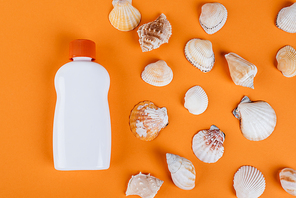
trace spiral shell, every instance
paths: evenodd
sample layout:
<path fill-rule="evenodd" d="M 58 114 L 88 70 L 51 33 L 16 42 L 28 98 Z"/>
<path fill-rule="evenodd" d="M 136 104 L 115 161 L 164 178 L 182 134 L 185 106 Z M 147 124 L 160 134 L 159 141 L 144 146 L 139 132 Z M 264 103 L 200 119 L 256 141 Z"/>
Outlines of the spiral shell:
<path fill-rule="evenodd" d="M 184 107 L 191 113 L 195 115 L 197 115 L 201 114 L 207 109 L 208 103 L 208 98 L 204 90 L 199 86 L 195 86 L 191 88 L 186 92 L 184 100 L 185 100 Z"/>
<path fill-rule="evenodd" d="M 288 45 L 280 49 L 277 54 L 276 57 L 278 63 L 277 67 L 282 73 L 285 77 L 292 77 L 296 75 L 296 50 L 292 47 Z"/>
<path fill-rule="evenodd" d="M 283 8 L 280 10 L 277 16 L 276 22 L 276 26 L 280 29 L 281 29 L 286 32 L 291 33 L 296 33 L 296 3 L 295 3 L 291 5 L 291 6 Z"/>
<path fill-rule="evenodd" d="M 285 168 L 281 170 L 279 174 L 280 182 L 283 189 L 288 193 L 292 195 L 296 196 L 296 171 L 294 169 L 290 168 Z"/>

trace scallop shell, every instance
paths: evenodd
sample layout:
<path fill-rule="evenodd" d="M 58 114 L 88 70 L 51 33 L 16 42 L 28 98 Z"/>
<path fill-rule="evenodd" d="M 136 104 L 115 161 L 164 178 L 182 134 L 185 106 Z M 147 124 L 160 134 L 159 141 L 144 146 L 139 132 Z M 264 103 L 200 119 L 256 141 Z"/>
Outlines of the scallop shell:
<path fill-rule="evenodd" d="M 113 0 L 112 3 L 114 7 L 112 11 L 110 12 L 109 16 L 109 20 L 112 25 L 113 26 L 117 29 L 121 31 L 128 31 L 132 30 L 138 26 L 141 20 L 141 15 L 139 11 L 135 8 L 132 5 L 132 0 Z"/>
<path fill-rule="evenodd" d="M 292 47 L 288 45 L 280 49 L 277 54 L 276 57 L 278 63 L 277 68 L 281 71 L 284 76 L 288 77 L 292 77 L 296 75 L 296 50 Z"/>
<path fill-rule="evenodd" d="M 143 53 L 144 52 L 151 51 L 151 50 L 156 49 L 161 45 L 168 42 L 169 39 L 172 34 L 172 29 L 171 25 L 164 14 L 161 14 L 156 20 L 143 25 L 139 27 L 138 32 L 137 30 L 139 37 L 139 42 Z"/>
<path fill-rule="evenodd" d="M 223 144 L 225 139 L 225 135 L 219 128 L 214 125 L 212 125 L 209 130 L 202 130 L 195 134 L 192 141 L 192 149 L 197 158 L 206 163 L 214 163 L 218 161 L 223 155 L 224 151 L 224 147 Z"/>
<path fill-rule="evenodd" d="M 143 198 L 152 198 L 155 196 L 162 185 L 164 181 L 161 180 L 152 176 L 143 174 L 141 172 L 137 175 L 133 176 L 132 177 L 129 181 L 126 193 L 126 196 L 133 195 L 137 195 Z"/>
<path fill-rule="evenodd" d="M 285 168 L 281 170 L 279 174 L 280 180 L 281 185 L 284 190 L 288 193 L 292 195 L 296 196 L 296 171 L 293 169 L 289 168 Z"/>
<path fill-rule="evenodd" d="M 256 76 L 257 72 L 257 67 L 251 63 L 244 59 L 238 55 L 234 53 L 229 53 L 225 55 L 225 59 L 226 58 L 228 64 L 231 77 L 233 81 L 236 85 L 239 85 L 245 87 L 249 87 L 253 89 L 254 89 L 254 77 Z"/>
<path fill-rule="evenodd" d="M 280 29 L 281 29 L 286 32 L 291 33 L 296 33 L 296 3 L 294 3 L 294 4 L 288 7 L 282 8 L 279 12 L 277 16 L 276 22 L 276 26 Z"/>
<path fill-rule="evenodd" d="M 208 103 L 208 99 L 207 95 L 203 89 L 199 86 L 195 86 L 191 88 L 186 92 L 184 100 L 185 100 L 184 107 L 191 113 L 195 115 L 197 115 L 201 114 L 207 109 Z"/>
<path fill-rule="evenodd" d="M 205 73 L 211 71 L 214 65 L 215 59 L 214 53 L 212 48 L 212 44 L 211 42 L 207 40 L 197 39 L 192 39 L 187 42 L 187 43 L 185 47 L 185 55 L 188 61 L 193 65 L 203 72 Z"/>
<path fill-rule="evenodd" d="M 199 20 L 200 24 L 204 30 L 207 34 L 213 34 L 220 30 L 224 25 L 226 23 L 227 17 L 227 11 L 225 7 L 222 4 L 218 3 L 207 3 L 203 5 L 201 9 L 202 10 L 201 13 Z"/>
<path fill-rule="evenodd" d="M 265 183 L 265 179 L 263 175 L 259 170 L 254 167 L 250 166 L 243 166 L 238 169 L 234 176 L 233 185 L 236 192 L 236 194 L 237 198 L 256 198 L 260 197 L 263 193 L 265 189 L 266 184 Z"/>
<path fill-rule="evenodd" d="M 160 108 L 156 106 L 153 102 L 147 101 L 142 101 L 135 106 L 131 112 L 130 117 L 130 128 L 133 134 L 138 138 L 145 141 L 150 141 L 154 139 L 158 136 L 159 132 L 168 125 L 168 120 L 167 109 L 164 107 Z"/>
<path fill-rule="evenodd" d="M 158 61 L 150 64 L 146 66 L 144 70 L 141 75 L 142 79 L 147 83 L 156 86 L 163 86 L 167 85 L 172 81 L 173 77 L 173 73 L 171 69 L 167 64 L 165 61 L 161 60 Z"/>
<path fill-rule="evenodd" d="M 173 181 L 176 186 L 184 190 L 190 190 L 194 188 L 195 186 L 195 179 L 196 175 L 194 166 L 191 161 L 185 158 L 173 154 L 167 153 L 166 156 L 169 171 L 171 172 L 171 176 Z"/>
<path fill-rule="evenodd" d="M 277 121 L 276 115 L 274 110 L 267 102 L 261 101 L 252 102 L 247 96 L 246 97 L 245 95 L 239 104 L 236 109 L 233 110 L 233 114 L 236 118 L 240 120 L 240 127 L 243 134 L 247 139 L 254 141 L 258 141 L 263 140 L 270 136 L 272 132 L 273 132 L 276 125 L 276 119 Z"/>

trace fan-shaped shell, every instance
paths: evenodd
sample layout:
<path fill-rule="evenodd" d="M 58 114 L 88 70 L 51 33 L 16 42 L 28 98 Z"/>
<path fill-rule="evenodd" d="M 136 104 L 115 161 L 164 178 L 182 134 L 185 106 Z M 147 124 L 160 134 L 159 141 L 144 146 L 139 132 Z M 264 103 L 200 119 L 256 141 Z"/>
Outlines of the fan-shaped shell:
<path fill-rule="evenodd" d="M 277 16 L 276 22 L 276 26 L 280 29 L 289 33 L 296 33 L 296 3 L 294 3 L 294 4 L 288 7 L 282 8 L 279 12 Z"/>
<path fill-rule="evenodd" d="M 144 52 L 150 51 L 152 50 L 161 47 L 159 46 L 163 44 L 168 42 L 169 39 L 172 34 L 172 29 L 171 25 L 164 14 L 161 14 L 156 20 L 143 25 L 139 27 L 138 32 L 137 30 L 139 37 L 139 42 L 143 53 Z"/>
<path fill-rule="evenodd" d="M 276 57 L 278 63 L 277 68 L 281 71 L 284 76 L 288 77 L 292 77 L 296 75 L 296 50 L 292 47 L 288 45 L 280 49 L 277 54 Z"/>
<path fill-rule="evenodd" d="M 224 147 L 223 144 L 225 139 L 225 135 L 219 128 L 214 125 L 212 125 L 209 130 L 202 130 L 195 134 L 192 141 L 192 149 L 197 158 L 206 163 L 214 163 L 218 161 L 223 155 L 224 151 Z"/>
<path fill-rule="evenodd" d="M 197 39 L 192 39 L 187 42 L 187 43 L 185 47 L 185 55 L 188 61 L 193 65 L 203 72 L 209 72 L 213 68 L 215 60 L 214 52 L 213 51 L 211 42 L 207 40 Z"/>
<path fill-rule="evenodd" d="M 265 183 L 265 179 L 263 175 L 259 170 L 252 166 L 243 166 L 238 169 L 234 176 L 233 185 L 236 192 L 236 194 L 237 198 L 256 198 L 260 197 L 263 193 L 265 189 L 266 184 Z"/>
<path fill-rule="evenodd" d="M 191 113 L 195 115 L 198 115 L 202 113 L 207 109 L 208 103 L 208 99 L 207 95 L 203 89 L 199 86 L 195 86 L 191 88 L 186 92 L 184 100 L 185 100 L 184 107 Z"/>
<path fill-rule="evenodd" d="M 279 174 L 280 182 L 283 189 L 288 193 L 292 195 L 296 196 L 296 171 L 294 169 L 290 168 L 285 168 L 281 170 Z"/>
<path fill-rule="evenodd" d="M 227 17 L 227 11 L 225 7 L 222 4 L 218 3 L 207 3 L 203 5 L 201 9 L 201 14 L 199 20 L 200 24 L 204 30 L 207 34 L 213 34 L 220 30 L 224 25 L 226 23 Z"/>
<path fill-rule="evenodd" d="M 144 70 L 141 75 L 142 79 L 147 83 L 156 86 L 163 86 L 167 85 L 172 81 L 173 77 L 173 73 L 171 69 L 167 64 L 165 61 L 161 60 L 158 61 L 150 64 L 146 66 Z"/>
<path fill-rule="evenodd" d="M 233 110 L 233 114 L 236 118 L 240 120 L 240 127 L 243 134 L 247 139 L 254 141 L 258 141 L 263 140 L 270 136 L 272 132 L 273 132 L 276 125 L 276 119 L 277 121 L 276 115 L 274 110 L 267 102 L 261 101 L 252 102 L 247 96 L 246 97 L 245 95 L 239 104 L 236 109 Z"/>
<path fill-rule="evenodd" d="M 171 172 L 171 176 L 173 181 L 176 186 L 182 189 L 186 190 L 190 190 L 194 188 L 195 186 L 195 179 L 196 175 L 194 166 L 191 161 L 185 158 L 173 154 L 167 153 L 166 156 L 169 171 Z"/>
<path fill-rule="evenodd" d="M 160 108 L 156 106 L 153 102 L 149 101 L 142 101 L 135 106 L 131 112 L 130 117 L 130 128 L 133 134 L 138 138 L 145 141 L 150 141 L 154 139 L 158 136 L 159 132 L 168 125 L 168 120 L 167 109 L 164 107 Z"/>
<path fill-rule="evenodd" d="M 141 20 L 141 15 L 139 11 L 134 7 L 132 5 L 132 0 L 113 0 L 112 3 L 114 7 L 112 11 L 110 12 L 109 16 L 109 20 L 112 25 L 112 26 L 121 31 L 128 31 L 132 30 L 138 26 Z"/>

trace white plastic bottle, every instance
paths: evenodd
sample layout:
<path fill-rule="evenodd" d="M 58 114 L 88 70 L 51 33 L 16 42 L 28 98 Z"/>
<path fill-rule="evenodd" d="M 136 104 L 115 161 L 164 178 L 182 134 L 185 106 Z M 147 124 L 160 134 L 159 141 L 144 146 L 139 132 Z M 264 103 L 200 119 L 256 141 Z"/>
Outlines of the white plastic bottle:
<path fill-rule="evenodd" d="M 109 108 L 108 101 L 108 94 L 110 83 L 110 78 L 108 73 L 104 67 L 91 61 L 95 59 L 95 44 L 93 41 L 81 39 L 70 42 L 70 58 L 72 61 L 62 66 L 57 72 L 55 78 L 55 86 L 57 94 L 57 100 L 54 118 L 53 137 L 53 143 L 54 165 L 55 169 L 60 170 L 95 170 L 108 169 L 110 165 L 111 145 L 111 129 Z"/>

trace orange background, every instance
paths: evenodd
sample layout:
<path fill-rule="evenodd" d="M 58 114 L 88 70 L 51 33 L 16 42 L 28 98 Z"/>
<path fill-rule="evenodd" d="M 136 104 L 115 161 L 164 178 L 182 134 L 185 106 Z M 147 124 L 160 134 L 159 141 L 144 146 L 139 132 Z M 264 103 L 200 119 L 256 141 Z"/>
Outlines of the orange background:
<path fill-rule="evenodd" d="M 198 21 L 201 6 L 209 1 L 185 0 L 134 0 L 133 4 L 142 14 L 141 25 L 156 19 L 161 13 L 165 14 L 172 25 L 173 33 L 168 43 L 153 51 L 144 53 L 140 49 L 136 29 L 129 32 L 121 32 L 112 27 L 108 20 L 108 15 L 112 8 L 111 0 L 41 0 L 33 0 L 27 1 L 11 0 L 1 2 L 0 22 L 1 26 L 0 37 L 0 58 L 1 62 L 0 85 L 1 116 L 0 121 L 0 197 L 8 198 L 15 197 L 53 197 L 60 198 L 125 197 L 127 184 L 131 176 L 140 172 L 149 173 L 165 182 L 156 197 L 172 197 L 235 198 L 235 192 L 232 186 L 233 175 L 241 165 L 251 165 L 257 167 L 266 177 L 266 189 L 261 197 L 292 197 L 281 188 L 278 178 L 278 171 L 284 167 L 296 168 L 295 144 L 296 110 L 296 77 L 286 78 L 276 68 L 275 55 L 280 48 L 288 44 L 296 48 L 296 36 L 278 29 L 275 25 L 276 15 L 280 9 L 293 3 L 292 1 L 268 0 L 242 0 L 238 1 L 224 0 L 219 1 L 228 9 L 228 18 L 224 28 L 212 35 L 207 35 L 200 26 Z M 56 96 L 53 82 L 54 76 L 59 67 L 68 62 L 68 50 L 69 42 L 79 38 L 91 39 L 97 43 L 97 61 L 107 69 L 111 78 L 109 97 L 112 127 L 112 147 L 111 168 L 103 171 L 75 171 L 65 172 L 55 170 L 53 166 L 52 141 L 52 128 Z M 245 94 L 252 100 L 265 100 L 275 109 L 278 120 L 277 125 L 272 135 L 265 140 L 258 142 L 249 141 L 241 134 L 238 120 L 232 115 L 232 111 Z M 169 124 L 156 139 L 150 142 L 141 141 L 132 134 L 129 128 L 129 115 L 132 108 L 141 100 L 150 100 L 159 106 L 168 108 Z M 224 156 L 215 164 L 206 164 L 197 159 L 191 149 L 191 141 L 194 134 L 203 129 L 207 129 L 213 124 L 217 125 L 226 135 Z M 187 61 L 183 52 L 185 43 L 192 38 L 203 38 L 212 42 L 216 60 L 213 70 L 205 74 L 198 70 Z M 193 190 L 187 191 L 177 188 L 171 180 L 165 157 L 166 152 L 177 154 L 192 161 L 196 170 L 196 186 Z M 235 85 L 231 80 L 224 54 L 233 51 L 256 65 L 258 69 L 254 90 Z M 165 60 L 174 72 L 174 80 L 166 87 L 154 87 L 144 82 L 139 76 L 146 65 L 160 59 Z M 209 107 L 202 115 L 191 115 L 183 105 L 183 99 L 187 90 L 194 85 L 200 85 L 206 92 L 209 98 Z"/>

